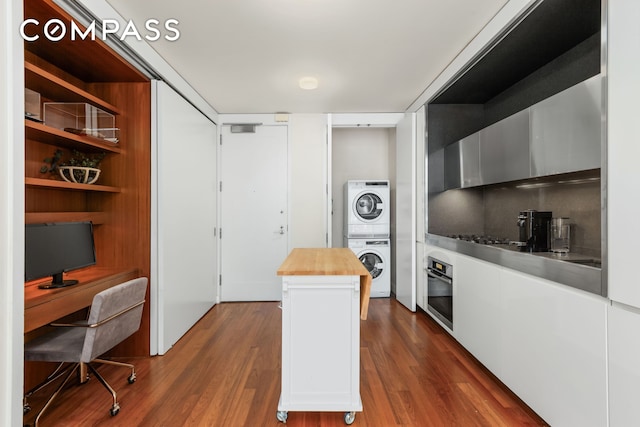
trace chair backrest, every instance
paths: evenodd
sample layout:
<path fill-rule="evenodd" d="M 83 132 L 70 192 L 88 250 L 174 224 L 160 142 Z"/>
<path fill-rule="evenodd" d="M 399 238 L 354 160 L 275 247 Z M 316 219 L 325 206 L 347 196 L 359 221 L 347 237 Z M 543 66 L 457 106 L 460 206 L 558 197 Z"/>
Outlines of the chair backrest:
<path fill-rule="evenodd" d="M 145 300 L 148 278 L 142 277 L 128 281 L 105 290 L 94 296 L 87 324 L 98 324 L 115 315 L 121 314 L 95 328 L 87 328 L 82 354 L 81 361 L 87 363 L 109 350 L 136 332 L 140 327 L 143 308 L 143 303 L 130 310 L 126 310 Z"/>

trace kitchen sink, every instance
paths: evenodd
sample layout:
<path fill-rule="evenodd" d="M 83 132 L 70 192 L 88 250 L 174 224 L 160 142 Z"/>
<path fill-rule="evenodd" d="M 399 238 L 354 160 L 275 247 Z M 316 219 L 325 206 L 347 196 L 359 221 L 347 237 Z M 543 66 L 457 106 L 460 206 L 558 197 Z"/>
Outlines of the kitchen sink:
<path fill-rule="evenodd" d="M 568 262 L 583 265 L 597 268 L 601 268 L 601 261 L 596 259 L 581 259 L 577 260 L 565 260 Z"/>

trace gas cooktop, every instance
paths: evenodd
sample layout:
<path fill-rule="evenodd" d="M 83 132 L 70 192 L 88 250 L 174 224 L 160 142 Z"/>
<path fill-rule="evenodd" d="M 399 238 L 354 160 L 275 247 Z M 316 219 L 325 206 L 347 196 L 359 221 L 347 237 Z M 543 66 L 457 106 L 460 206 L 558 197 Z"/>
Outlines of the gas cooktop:
<path fill-rule="evenodd" d="M 488 245 L 508 245 L 514 243 L 515 245 L 515 241 L 512 241 L 507 238 L 498 238 L 493 236 L 475 235 L 466 235 L 458 234 L 456 235 L 449 235 L 445 236 L 453 239 L 466 241 L 476 243 Z"/>

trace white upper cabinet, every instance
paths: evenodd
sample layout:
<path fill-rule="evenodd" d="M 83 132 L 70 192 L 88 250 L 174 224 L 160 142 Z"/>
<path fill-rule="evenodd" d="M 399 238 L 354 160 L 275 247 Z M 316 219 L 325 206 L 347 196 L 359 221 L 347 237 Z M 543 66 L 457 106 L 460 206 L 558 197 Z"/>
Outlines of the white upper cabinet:
<path fill-rule="evenodd" d="M 640 43 L 640 2 L 622 1 L 608 1 L 608 59 L 607 70 L 608 74 L 607 87 L 608 108 L 607 127 L 607 235 L 608 279 L 609 297 L 613 300 L 636 307 L 640 307 L 640 280 L 638 274 L 638 253 L 637 238 L 640 234 L 640 192 L 638 188 L 640 149 L 640 121 L 638 117 L 638 96 L 640 92 L 640 51 L 638 47 Z"/>

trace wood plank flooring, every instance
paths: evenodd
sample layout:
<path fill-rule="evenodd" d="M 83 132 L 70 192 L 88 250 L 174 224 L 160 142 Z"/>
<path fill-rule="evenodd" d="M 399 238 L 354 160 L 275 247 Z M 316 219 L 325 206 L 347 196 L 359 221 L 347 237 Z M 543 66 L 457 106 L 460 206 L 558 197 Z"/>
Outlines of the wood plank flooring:
<path fill-rule="evenodd" d="M 283 426 L 275 419 L 280 392 L 281 311 L 276 302 L 260 303 L 224 303 L 216 305 L 164 356 L 128 360 L 136 365 L 137 383 L 127 385 L 128 370 L 111 366 L 97 366 L 117 392 L 121 410 L 116 417 L 109 416 L 111 398 L 95 378 L 81 385 L 73 381 L 40 420 L 42 426 Z M 424 312 L 411 313 L 393 299 L 371 299 L 368 320 L 361 322 L 361 394 L 364 410 L 356 415 L 354 426 L 546 426 L 543 421 L 498 381 Z M 286 426 L 344 426 L 342 413 L 289 412 Z M 45 390 L 29 400 L 34 409 L 24 418 L 29 424 L 40 406 Z"/>

